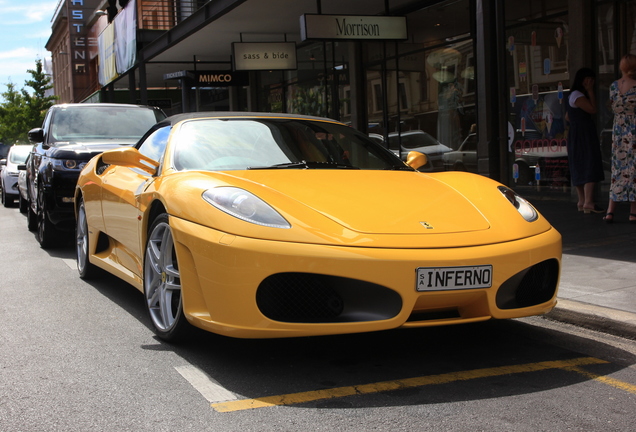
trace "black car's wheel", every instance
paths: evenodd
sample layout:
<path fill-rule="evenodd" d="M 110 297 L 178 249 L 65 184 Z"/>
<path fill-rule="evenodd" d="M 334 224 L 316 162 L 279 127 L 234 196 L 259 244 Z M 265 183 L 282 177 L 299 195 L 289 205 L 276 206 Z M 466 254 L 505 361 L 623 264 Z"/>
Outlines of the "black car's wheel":
<path fill-rule="evenodd" d="M 46 201 L 42 192 L 42 188 L 40 186 L 38 193 L 37 220 L 37 236 L 36 236 L 41 248 L 45 249 L 53 247 L 58 240 L 58 235 L 57 230 L 53 224 L 49 219 Z"/>
<path fill-rule="evenodd" d="M 20 213 L 27 213 L 28 206 L 28 202 L 24 199 L 22 195 L 20 194 L 18 200 L 19 198 L 19 209 Z"/>
<path fill-rule="evenodd" d="M 29 231 L 34 231 L 36 230 L 38 226 L 36 213 L 34 212 L 29 202 L 27 202 L 27 227 Z"/>
<path fill-rule="evenodd" d="M 90 263 L 89 256 L 90 252 L 89 245 L 88 227 L 85 208 L 83 200 L 79 204 L 76 227 L 76 236 L 77 268 L 81 279 L 89 279 L 93 277 L 97 271 L 97 267 Z"/>
<path fill-rule="evenodd" d="M 161 338 L 168 341 L 175 341 L 182 337 L 187 330 L 189 325 L 183 313 L 181 283 L 178 263 L 175 251 L 174 242 L 168 219 L 168 215 L 164 213 L 158 216 L 151 226 L 145 251 L 144 270 L 144 291 L 147 308 L 156 333 Z"/>
<path fill-rule="evenodd" d="M 10 207 L 12 203 L 13 200 L 8 199 L 4 188 L 0 185 L 1 193 L 0 192 L 1 198 L 1 200 L 4 207 Z"/>

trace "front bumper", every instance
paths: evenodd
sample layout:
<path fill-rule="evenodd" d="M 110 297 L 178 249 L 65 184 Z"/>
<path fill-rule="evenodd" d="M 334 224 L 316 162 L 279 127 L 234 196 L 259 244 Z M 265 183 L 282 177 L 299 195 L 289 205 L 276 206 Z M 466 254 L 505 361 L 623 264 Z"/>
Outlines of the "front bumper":
<path fill-rule="evenodd" d="M 171 216 L 171 223 L 180 270 L 185 315 L 192 324 L 213 332 L 235 337 L 254 338 L 306 336 L 364 332 L 406 327 L 417 327 L 454 324 L 529 316 L 547 313 L 555 306 L 561 261 L 561 235 L 553 229 L 539 235 L 513 242 L 465 248 L 413 249 L 387 249 L 301 244 L 260 240 L 230 235 Z M 492 288 L 421 292 L 416 291 L 416 268 L 421 267 L 449 267 L 492 265 Z"/>
<path fill-rule="evenodd" d="M 45 185 L 44 192 L 44 198 L 47 202 L 47 214 L 49 219 L 58 229 L 65 230 L 73 230 L 75 225 L 74 202 L 74 194 L 75 188 L 79 174 L 78 172 L 66 172 L 54 171 L 49 185 Z"/>
<path fill-rule="evenodd" d="M 18 177 L 13 175 L 7 175 L 4 180 L 5 190 L 5 194 L 12 197 L 16 197 L 19 195 L 18 184 Z"/>

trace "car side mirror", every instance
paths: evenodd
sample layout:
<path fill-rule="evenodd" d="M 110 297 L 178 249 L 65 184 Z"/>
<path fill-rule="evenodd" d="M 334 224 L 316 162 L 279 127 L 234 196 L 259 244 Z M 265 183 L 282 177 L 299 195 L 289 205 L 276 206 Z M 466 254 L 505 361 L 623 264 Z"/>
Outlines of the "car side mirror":
<path fill-rule="evenodd" d="M 7 160 L 5 159 L 1 159 L 0 162 L 0 166 L 6 166 L 7 162 Z"/>
<path fill-rule="evenodd" d="M 412 168 L 416 170 L 423 166 L 427 164 L 428 160 L 426 155 L 422 153 L 414 151 L 412 151 L 407 154 L 406 164 Z"/>
<path fill-rule="evenodd" d="M 28 140 L 34 143 L 39 143 L 44 141 L 44 132 L 42 128 L 33 128 L 35 129 L 31 129 L 28 133 Z"/>
<path fill-rule="evenodd" d="M 21 171 L 26 171 L 27 167 L 26 164 L 19 164 L 17 167 L 18 170 Z"/>
<path fill-rule="evenodd" d="M 156 174 L 159 163 L 141 154 L 137 149 L 130 147 L 125 147 L 104 152 L 101 156 L 102 162 L 106 164 L 140 169 L 152 175 Z"/>

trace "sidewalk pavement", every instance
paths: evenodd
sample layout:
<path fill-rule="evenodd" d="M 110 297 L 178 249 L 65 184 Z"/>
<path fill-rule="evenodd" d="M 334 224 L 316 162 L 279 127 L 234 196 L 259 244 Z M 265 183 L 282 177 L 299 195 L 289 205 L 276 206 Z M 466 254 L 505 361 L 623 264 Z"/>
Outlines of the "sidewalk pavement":
<path fill-rule="evenodd" d="M 613 224 L 608 224 L 603 221 L 603 214 L 586 214 L 577 211 L 576 203 L 562 200 L 551 200 L 539 197 L 526 196 L 541 213 L 563 236 L 563 253 L 561 277 L 556 308 L 545 317 L 636 340 L 636 223 L 628 223 L 629 203 L 618 203 Z M 607 203 L 598 202 L 602 207 L 606 207 Z"/>

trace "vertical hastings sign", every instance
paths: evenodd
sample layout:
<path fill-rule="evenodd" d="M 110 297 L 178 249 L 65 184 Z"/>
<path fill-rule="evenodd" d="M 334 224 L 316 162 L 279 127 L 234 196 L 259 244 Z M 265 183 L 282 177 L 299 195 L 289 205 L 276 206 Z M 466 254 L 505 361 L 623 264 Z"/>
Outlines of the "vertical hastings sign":
<path fill-rule="evenodd" d="M 71 61 L 73 65 L 73 75 L 80 74 L 86 74 L 88 70 L 87 47 L 96 45 L 96 41 L 88 37 L 86 22 L 91 9 L 85 4 L 86 0 L 68 0 L 67 4 L 69 21 L 68 19 L 70 37 Z"/>
<path fill-rule="evenodd" d="M 305 14 L 300 17 L 301 35 L 302 40 L 334 40 L 338 39 L 353 40 L 404 40 L 408 39 L 406 17 L 400 16 L 359 16 L 337 15 Z"/>

